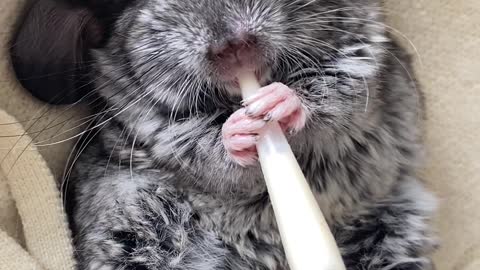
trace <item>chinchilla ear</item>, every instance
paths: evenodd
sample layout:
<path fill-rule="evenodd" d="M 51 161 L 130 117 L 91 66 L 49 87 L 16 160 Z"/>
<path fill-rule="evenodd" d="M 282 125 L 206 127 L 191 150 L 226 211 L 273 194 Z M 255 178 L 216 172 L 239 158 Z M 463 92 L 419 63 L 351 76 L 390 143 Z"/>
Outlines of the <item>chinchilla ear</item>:
<path fill-rule="evenodd" d="M 84 96 L 89 90 L 90 83 L 87 79 L 88 67 L 88 52 L 90 48 L 99 46 L 103 39 L 103 28 L 99 21 L 94 16 L 90 9 L 81 5 L 75 5 L 54 0 L 37 0 L 27 8 L 24 19 L 12 41 L 11 52 L 12 63 L 17 77 L 21 83 L 31 94 L 39 99 L 52 104 L 70 104 L 76 102 Z"/>

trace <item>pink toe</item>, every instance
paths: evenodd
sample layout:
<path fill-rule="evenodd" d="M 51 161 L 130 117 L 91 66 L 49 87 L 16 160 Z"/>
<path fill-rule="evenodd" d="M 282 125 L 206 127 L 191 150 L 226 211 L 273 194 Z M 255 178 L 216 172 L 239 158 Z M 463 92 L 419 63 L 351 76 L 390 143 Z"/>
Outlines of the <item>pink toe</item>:
<path fill-rule="evenodd" d="M 224 124 L 223 129 L 223 135 L 224 137 L 228 137 L 233 136 L 237 134 L 247 134 L 256 133 L 266 125 L 265 121 L 264 121 L 260 119 L 254 119 L 251 118 L 247 119 L 243 119 L 233 123 L 228 122 Z"/>
<path fill-rule="evenodd" d="M 227 149 L 230 149 L 235 151 L 239 151 L 247 149 L 252 147 L 255 146 L 256 142 L 257 142 L 257 138 L 256 136 L 246 135 L 235 135 L 230 138 L 227 141 L 225 145 L 226 145 Z"/>
<path fill-rule="evenodd" d="M 299 99 L 295 97 L 293 97 L 285 100 L 277 105 L 266 117 L 270 120 L 278 121 L 285 118 L 290 116 L 301 107 L 301 104 Z"/>
<path fill-rule="evenodd" d="M 306 123 L 306 114 L 302 107 L 301 109 L 297 110 L 292 116 L 291 123 L 291 128 L 292 128 L 296 131 L 303 129 Z"/>
<path fill-rule="evenodd" d="M 227 120 L 225 124 L 232 124 L 245 119 L 249 119 L 250 118 L 246 113 L 246 108 L 241 108 L 233 113 Z"/>
<path fill-rule="evenodd" d="M 247 113 L 251 116 L 260 116 L 264 115 L 269 111 L 273 109 L 285 100 L 295 97 L 292 90 L 286 86 L 280 83 L 274 83 L 259 90 L 260 93 L 244 101 L 244 105 L 247 106 Z"/>
<path fill-rule="evenodd" d="M 258 100 L 263 98 L 267 95 L 275 91 L 281 84 L 279 83 L 273 83 L 269 85 L 261 88 L 260 88 L 256 94 L 242 101 L 243 105 L 247 106 Z"/>
<path fill-rule="evenodd" d="M 294 132 L 298 132 L 299 130 L 303 129 L 306 123 L 306 114 L 304 110 L 303 109 L 299 109 L 296 111 L 291 115 L 287 118 L 280 121 L 281 126 L 284 131 L 290 130 Z"/>
<path fill-rule="evenodd" d="M 263 115 L 274 108 L 281 102 L 285 99 L 284 97 L 280 95 L 276 95 L 272 93 L 273 94 L 267 95 L 263 98 L 256 101 L 247 107 L 247 114 L 254 117 L 261 116 Z"/>

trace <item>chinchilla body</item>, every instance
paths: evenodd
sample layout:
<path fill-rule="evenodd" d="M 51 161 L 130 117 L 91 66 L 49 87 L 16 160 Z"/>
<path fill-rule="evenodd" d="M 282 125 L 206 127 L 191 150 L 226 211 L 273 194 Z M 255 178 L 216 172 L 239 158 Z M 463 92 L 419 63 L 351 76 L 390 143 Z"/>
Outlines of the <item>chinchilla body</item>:
<path fill-rule="evenodd" d="M 302 123 L 287 136 L 290 144 L 334 235 L 348 269 L 414 270 L 431 269 L 430 255 L 435 246 L 428 223 L 435 208 L 435 200 L 418 179 L 415 172 L 422 164 L 421 126 L 423 118 L 423 100 L 413 76 L 408 57 L 395 41 L 384 23 L 381 2 L 374 0 L 348 1 L 310 0 L 210 0 L 188 1 L 166 0 L 138 0 L 134 1 L 75 1 L 73 10 L 90 10 L 96 26 L 86 32 L 103 33 L 97 44 L 88 49 L 88 77 L 93 88 L 84 99 L 92 100 L 95 121 L 89 126 L 88 136 L 78 143 L 76 159 L 68 176 L 69 204 L 79 269 L 118 269 L 275 270 L 289 270 L 258 161 L 241 164 L 240 155 L 256 155 L 253 148 L 238 148 L 251 137 L 233 143 L 223 127 L 231 116 L 244 108 L 235 75 L 239 65 L 254 70 L 263 86 L 273 85 L 290 95 L 288 100 L 302 115 L 294 113 L 288 122 Z M 242 129 L 253 123 L 247 121 L 229 127 Z M 268 115 L 261 119 L 268 122 L 272 116 Z"/>

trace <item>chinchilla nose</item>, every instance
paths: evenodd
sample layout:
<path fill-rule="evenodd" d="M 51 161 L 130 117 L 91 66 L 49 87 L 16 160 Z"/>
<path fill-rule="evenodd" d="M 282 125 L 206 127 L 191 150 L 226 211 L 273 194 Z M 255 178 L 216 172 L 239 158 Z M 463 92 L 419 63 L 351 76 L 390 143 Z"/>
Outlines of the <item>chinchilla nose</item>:
<path fill-rule="evenodd" d="M 255 53 L 258 49 L 258 40 L 256 36 L 245 32 L 241 32 L 221 42 L 213 43 L 209 48 L 209 53 L 210 57 L 214 60 L 219 60 L 223 62 L 232 63 L 243 60 L 257 54 Z"/>

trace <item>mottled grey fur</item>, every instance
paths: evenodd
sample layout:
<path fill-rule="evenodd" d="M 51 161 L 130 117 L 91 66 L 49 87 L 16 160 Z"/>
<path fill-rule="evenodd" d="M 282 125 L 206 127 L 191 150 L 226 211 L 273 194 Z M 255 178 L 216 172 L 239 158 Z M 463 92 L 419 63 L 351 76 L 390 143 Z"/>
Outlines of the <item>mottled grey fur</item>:
<path fill-rule="evenodd" d="M 147 269 L 245 270 L 252 269 L 284 270 L 288 268 L 259 166 L 244 168 L 231 161 L 222 145 L 221 128 L 226 118 L 241 106 L 240 98 L 232 94 L 232 87 L 216 79 L 217 71 L 206 56 L 209 45 L 227 38 L 230 32 L 241 23 L 259 38 L 263 53 L 264 68 L 269 71 L 263 83 L 282 82 L 298 92 L 308 112 L 307 126 L 299 133 L 289 136 L 289 140 L 335 236 L 349 270 L 394 270 L 432 269 L 429 257 L 435 245 L 428 226 L 436 201 L 423 187 L 415 173 L 422 160 L 421 132 L 422 98 L 413 79 L 407 57 L 391 38 L 384 25 L 379 1 L 371 0 L 231 0 L 227 1 L 209 0 L 188 1 L 166 0 L 142 0 L 130 5 L 118 19 L 106 47 L 94 51 L 96 92 L 105 104 L 99 108 L 95 135 L 85 139 L 78 149 L 82 152 L 69 179 L 73 209 L 73 224 L 80 270 Z"/>

